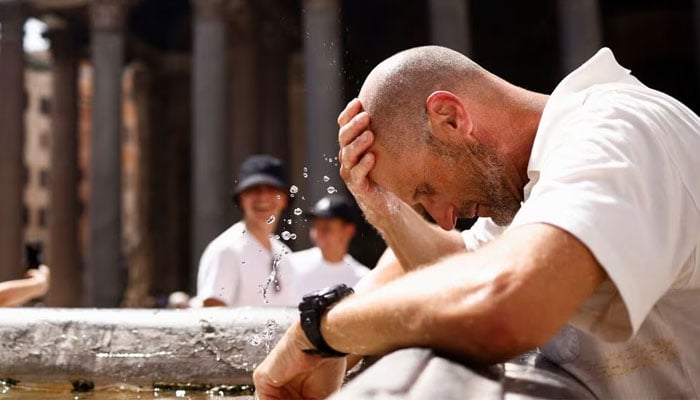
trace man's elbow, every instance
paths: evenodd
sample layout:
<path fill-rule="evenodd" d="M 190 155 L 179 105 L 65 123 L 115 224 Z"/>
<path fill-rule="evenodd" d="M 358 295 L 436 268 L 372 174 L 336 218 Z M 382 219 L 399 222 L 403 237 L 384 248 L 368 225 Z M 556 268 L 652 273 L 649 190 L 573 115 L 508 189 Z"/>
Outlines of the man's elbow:
<path fill-rule="evenodd" d="M 550 331 L 547 327 L 540 325 L 540 319 L 536 315 L 539 311 L 530 309 L 521 302 L 512 298 L 512 287 L 497 281 L 483 289 L 487 292 L 480 294 L 481 299 L 477 302 L 468 301 L 469 305 L 459 312 L 450 314 L 451 321 L 445 321 L 446 326 L 454 327 L 451 334 L 452 338 L 465 338 L 461 342 L 462 349 L 457 350 L 472 361 L 490 364 L 506 361 L 535 348 L 546 342 L 551 335 Z"/>

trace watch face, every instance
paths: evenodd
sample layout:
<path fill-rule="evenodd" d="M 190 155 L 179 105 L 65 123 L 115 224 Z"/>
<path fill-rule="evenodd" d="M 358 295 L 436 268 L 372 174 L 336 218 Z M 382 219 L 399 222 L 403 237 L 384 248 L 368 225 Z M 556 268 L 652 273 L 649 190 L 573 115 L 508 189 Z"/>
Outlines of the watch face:
<path fill-rule="evenodd" d="M 328 294 L 337 294 L 337 293 L 348 289 L 347 285 L 343 284 L 338 284 L 336 285 L 329 286 L 313 292 L 308 293 L 303 296 L 303 300 L 306 301 L 312 300 L 314 298 L 323 297 L 327 297 Z M 332 298 L 336 296 L 332 296 Z"/>

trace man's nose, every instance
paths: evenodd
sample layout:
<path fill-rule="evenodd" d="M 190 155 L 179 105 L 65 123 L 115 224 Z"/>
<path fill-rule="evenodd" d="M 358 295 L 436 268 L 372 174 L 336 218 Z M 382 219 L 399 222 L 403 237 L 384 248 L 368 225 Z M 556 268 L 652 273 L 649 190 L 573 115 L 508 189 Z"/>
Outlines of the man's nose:
<path fill-rule="evenodd" d="M 455 226 L 454 209 L 452 206 L 446 205 L 429 204 L 424 206 L 425 208 L 432 218 L 442 229 L 447 230 L 452 230 Z"/>

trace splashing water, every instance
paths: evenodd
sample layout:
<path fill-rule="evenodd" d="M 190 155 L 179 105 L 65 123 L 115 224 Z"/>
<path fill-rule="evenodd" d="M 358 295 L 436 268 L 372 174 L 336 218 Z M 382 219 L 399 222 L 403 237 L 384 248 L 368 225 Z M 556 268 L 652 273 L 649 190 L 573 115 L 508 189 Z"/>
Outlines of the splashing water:
<path fill-rule="evenodd" d="M 330 178 L 329 177 L 324 175 L 323 177 L 323 181 L 325 182 L 329 182 Z"/>
<path fill-rule="evenodd" d="M 269 319 L 266 324 L 262 331 L 258 334 L 253 335 L 249 342 L 252 346 L 258 346 L 263 343 L 265 344 L 266 351 L 270 352 L 271 346 L 271 342 L 275 336 L 275 331 L 278 329 L 278 325 L 275 320 Z"/>
<path fill-rule="evenodd" d="M 302 212 L 301 208 L 295 208 L 293 212 L 294 214 L 298 216 L 302 214 Z"/>
<path fill-rule="evenodd" d="M 271 284 L 275 291 L 280 291 L 279 282 L 277 278 L 278 267 L 281 260 L 284 255 L 288 254 L 288 250 L 283 250 L 285 251 L 279 253 L 275 253 L 272 264 L 270 273 L 263 284 L 260 285 L 265 305 L 269 302 L 268 296 Z"/>
<path fill-rule="evenodd" d="M 327 188 L 327 192 L 330 194 L 336 193 L 337 191 L 337 190 L 334 186 L 330 186 Z"/>
<path fill-rule="evenodd" d="M 276 218 L 274 215 L 272 215 L 267 219 L 266 223 L 269 224 L 271 224 L 275 222 Z"/>

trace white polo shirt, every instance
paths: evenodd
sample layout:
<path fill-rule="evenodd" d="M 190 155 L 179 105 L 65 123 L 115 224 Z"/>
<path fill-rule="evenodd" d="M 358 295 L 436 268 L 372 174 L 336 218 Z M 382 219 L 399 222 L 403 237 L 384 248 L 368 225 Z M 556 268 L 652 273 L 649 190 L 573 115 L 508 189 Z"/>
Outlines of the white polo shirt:
<path fill-rule="evenodd" d="M 347 253 L 341 262 L 333 263 L 324 259 L 320 248 L 315 247 L 293 253 L 284 259 L 280 265 L 280 271 L 288 279 L 291 292 L 286 293 L 292 295 L 292 299 L 297 305 L 305 294 L 322 289 L 329 286 L 343 283 L 352 288 L 359 280 L 371 271 Z"/>
<path fill-rule="evenodd" d="M 284 277 L 278 274 L 280 291 L 275 290 L 271 277 L 272 266 L 275 259 L 281 259 L 292 252 L 287 246 L 275 238 L 270 238 L 272 252 L 268 251 L 254 236 L 246 231 L 244 222 L 240 221 L 230 227 L 211 242 L 204 251 L 199 264 L 197 287 L 197 298 L 202 301 L 208 298 L 214 298 L 222 301 L 229 306 L 283 306 L 290 305 L 287 294 L 290 289 L 286 286 Z"/>
<path fill-rule="evenodd" d="M 524 190 L 525 201 L 509 227 L 533 223 L 548 223 L 570 232 L 590 249 L 610 277 L 579 309 L 569 325 L 540 350 L 545 355 L 579 378 L 600 398 L 700 398 L 700 175 L 700 119 L 689 109 L 669 96 L 646 87 L 616 62 L 610 49 L 602 49 L 591 59 L 563 80 L 549 98 L 537 132 L 528 167 L 529 182 Z M 463 234 L 467 246 L 472 249 L 498 234 L 499 229 L 486 220 Z"/>

